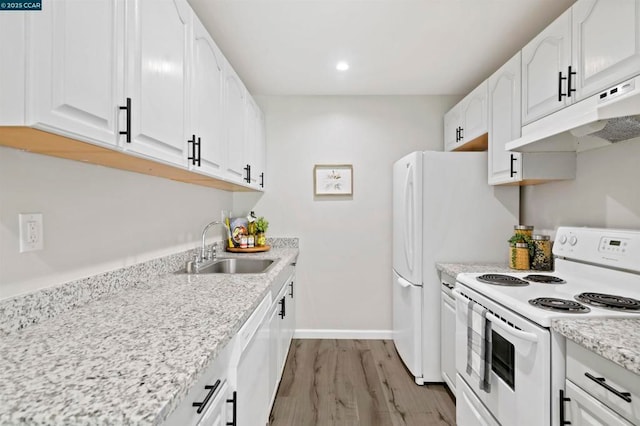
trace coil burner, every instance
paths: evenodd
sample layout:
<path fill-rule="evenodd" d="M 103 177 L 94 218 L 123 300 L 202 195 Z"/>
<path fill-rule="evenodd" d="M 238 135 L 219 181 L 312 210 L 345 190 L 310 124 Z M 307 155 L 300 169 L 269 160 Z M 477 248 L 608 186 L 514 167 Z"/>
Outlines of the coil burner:
<path fill-rule="evenodd" d="M 541 275 L 531 274 L 533 275 L 528 275 L 522 278 L 525 280 L 538 283 L 553 284 L 557 284 L 566 283 L 566 281 L 558 277 L 547 275 Z"/>
<path fill-rule="evenodd" d="M 571 313 L 585 313 L 590 312 L 590 308 L 572 300 L 553 298 L 538 298 L 527 301 L 532 305 L 544 309 L 558 312 Z"/>
<path fill-rule="evenodd" d="M 640 312 L 640 300 L 614 295 L 588 292 L 586 293 L 582 293 L 576 296 L 575 299 L 586 304 L 596 307 L 620 311 L 633 312 Z"/>
<path fill-rule="evenodd" d="M 483 274 L 485 275 L 478 276 L 477 280 L 488 284 L 504 286 L 526 286 L 530 284 L 528 282 L 512 276 L 500 274 Z"/>

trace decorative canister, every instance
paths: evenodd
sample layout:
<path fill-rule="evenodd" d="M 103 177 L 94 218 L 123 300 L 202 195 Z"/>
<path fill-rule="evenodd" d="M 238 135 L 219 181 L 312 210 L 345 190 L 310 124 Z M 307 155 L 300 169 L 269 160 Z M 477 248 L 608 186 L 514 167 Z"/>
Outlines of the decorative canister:
<path fill-rule="evenodd" d="M 510 247 L 510 268 L 518 270 L 526 270 L 530 268 L 529 259 L 529 245 L 526 243 L 515 243 L 515 245 Z"/>
<path fill-rule="evenodd" d="M 531 269 L 545 271 L 551 270 L 551 264 L 552 260 L 550 236 L 537 234 L 532 236 L 534 248 L 534 252 L 531 264 Z"/>
<path fill-rule="evenodd" d="M 515 225 L 514 228 L 514 234 L 517 235 L 524 235 L 530 237 L 532 237 L 533 232 L 534 228 L 533 226 L 521 225 Z"/>

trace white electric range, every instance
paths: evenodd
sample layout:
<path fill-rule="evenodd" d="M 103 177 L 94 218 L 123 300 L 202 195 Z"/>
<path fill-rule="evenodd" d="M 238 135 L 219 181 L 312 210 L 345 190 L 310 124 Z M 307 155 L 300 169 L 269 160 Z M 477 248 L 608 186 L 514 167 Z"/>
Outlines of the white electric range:
<path fill-rule="evenodd" d="M 457 423 L 461 426 L 482 424 L 497 425 L 559 425 L 560 390 L 564 387 L 565 339 L 549 330 L 553 318 L 640 318 L 640 231 L 562 227 L 557 232 L 554 248 L 555 268 L 554 272 L 494 274 L 467 273 L 458 275 L 454 292 L 457 301 L 456 318 L 456 389 L 460 389 L 457 401 Z M 491 327 L 490 365 L 487 369 L 490 389 L 482 389 L 477 377 L 467 372 L 468 356 L 468 308 L 474 302 L 487 309 L 486 318 Z M 537 278 L 546 282 L 535 282 Z"/>

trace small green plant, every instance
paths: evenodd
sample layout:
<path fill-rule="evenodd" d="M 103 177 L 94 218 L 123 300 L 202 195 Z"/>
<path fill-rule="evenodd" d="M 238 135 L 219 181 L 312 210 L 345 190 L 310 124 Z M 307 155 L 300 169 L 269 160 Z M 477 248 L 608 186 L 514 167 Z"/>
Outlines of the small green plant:
<path fill-rule="evenodd" d="M 269 222 L 262 216 L 257 219 L 255 223 L 257 232 L 261 232 L 265 233 L 268 230 Z"/>

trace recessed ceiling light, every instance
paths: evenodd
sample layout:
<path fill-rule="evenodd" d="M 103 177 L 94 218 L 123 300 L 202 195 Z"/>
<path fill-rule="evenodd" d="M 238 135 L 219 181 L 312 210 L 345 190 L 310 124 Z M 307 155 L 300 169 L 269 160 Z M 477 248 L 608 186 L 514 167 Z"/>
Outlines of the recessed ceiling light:
<path fill-rule="evenodd" d="M 336 69 L 340 71 L 345 71 L 349 69 L 349 65 L 348 63 L 344 61 L 337 62 Z"/>

